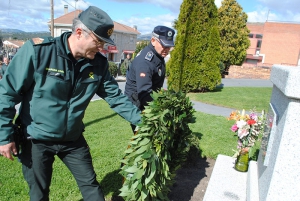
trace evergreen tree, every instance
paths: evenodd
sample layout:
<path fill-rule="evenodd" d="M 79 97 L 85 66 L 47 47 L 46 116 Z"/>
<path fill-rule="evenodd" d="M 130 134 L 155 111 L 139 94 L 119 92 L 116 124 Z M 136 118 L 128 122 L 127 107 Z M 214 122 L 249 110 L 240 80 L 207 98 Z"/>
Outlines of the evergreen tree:
<path fill-rule="evenodd" d="M 221 60 L 225 67 L 225 73 L 229 70 L 230 65 L 241 65 L 245 59 L 247 52 L 248 47 L 250 46 L 250 42 L 248 38 L 249 31 L 246 25 L 247 21 L 247 14 L 243 11 L 242 7 L 238 4 L 236 0 L 223 0 L 221 6 L 218 11 L 219 19 L 219 26 L 221 41 L 221 56 L 222 54 Z"/>
<path fill-rule="evenodd" d="M 134 58 L 135 58 L 138 53 L 147 46 L 150 42 L 151 41 L 140 41 L 137 45 L 135 51 L 132 56 L 132 61 L 133 59 Z"/>
<path fill-rule="evenodd" d="M 220 47 L 219 43 L 220 39 L 218 29 L 218 17 L 217 8 L 215 5 L 214 0 L 184 0 L 181 6 L 179 17 L 174 23 L 177 34 L 175 42 L 175 47 L 173 51 L 171 51 L 171 57 L 167 64 L 168 87 L 175 90 L 192 91 L 200 90 L 202 91 L 214 89 L 221 81 L 221 77 L 219 69 L 220 55 Z"/>

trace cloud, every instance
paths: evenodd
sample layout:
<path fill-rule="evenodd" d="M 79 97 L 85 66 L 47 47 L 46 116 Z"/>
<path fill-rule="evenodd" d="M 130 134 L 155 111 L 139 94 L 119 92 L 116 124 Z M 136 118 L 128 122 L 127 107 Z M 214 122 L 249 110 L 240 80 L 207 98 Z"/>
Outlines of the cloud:
<path fill-rule="evenodd" d="M 0 17 L 1 28 L 12 28 L 30 32 L 31 31 L 48 31 L 47 21 L 50 19 L 43 13 L 50 13 L 50 5 L 49 0 L 30 0 L 30 6 L 28 6 L 28 1 L 19 1 L 17 4 L 12 1 L 1 1 Z"/>
<path fill-rule="evenodd" d="M 281 14 L 285 14 L 292 13 L 296 14 L 299 13 L 300 1 L 298 0 L 257 0 L 265 7 L 266 7 L 271 10 L 276 11 Z"/>
<path fill-rule="evenodd" d="M 183 0 L 174 0 L 170 1 L 166 0 L 110 0 L 110 4 L 112 2 L 122 3 L 122 5 L 132 3 L 139 8 L 146 8 L 144 11 L 134 10 L 134 12 L 130 11 L 126 17 L 114 17 L 113 19 L 118 22 L 132 27 L 132 26 L 136 25 L 139 31 L 143 34 L 151 33 L 155 25 L 163 25 L 171 27 L 174 20 L 178 18 L 178 17 Z M 0 13 L 0 28 L 13 28 L 25 31 L 48 31 L 49 29 L 47 24 L 50 20 L 50 0 L 23 0 L 18 2 L 11 0 L 1 0 Z M 247 12 L 249 22 L 263 22 L 267 20 L 282 21 L 292 21 L 300 22 L 300 16 L 299 9 L 300 5 L 300 0 L 256 0 L 251 7 L 256 8 L 250 12 Z M 84 10 L 90 5 L 96 4 L 101 5 L 97 0 L 54 0 L 54 19 L 64 14 L 64 5 L 68 5 L 69 11 L 73 11 L 75 8 Z M 163 10 L 163 14 L 153 15 L 155 13 L 154 4 L 159 10 Z M 220 8 L 222 0 L 215 0 L 215 4 Z M 111 7 L 112 17 L 114 14 L 114 7 Z M 148 5 L 150 9 L 146 9 Z"/>
<path fill-rule="evenodd" d="M 136 25 L 138 30 L 142 35 L 144 34 L 148 34 L 152 32 L 154 27 L 158 25 L 162 25 L 166 26 L 171 27 L 173 22 L 178 16 L 176 16 L 171 14 L 167 14 L 165 15 L 161 15 L 154 18 L 144 17 L 146 18 L 133 17 L 123 20 L 116 20 L 120 23 L 125 24 L 132 27 L 135 25 Z"/>
<path fill-rule="evenodd" d="M 215 0 L 215 4 L 218 8 L 223 4 L 221 4 L 223 0 Z"/>
<path fill-rule="evenodd" d="M 287 10 L 282 11 L 278 10 L 273 10 L 268 6 L 258 5 L 256 8 L 256 10 L 251 12 L 247 12 L 248 18 L 248 22 L 263 22 L 268 21 L 287 22 L 299 22 L 300 20 L 300 13 L 295 13 L 291 11 Z M 264 0 L 264 3 L 275 3 L 277 7 L 278 6 L 277 3 L 279 2 L 272 2 L 269 0 Z M 274 4 L 270 4 L 270 6 L 275 6 Z"/>
<path fill-rule="evenodd" d="M 130 17 L 125 19 L 117 20 L 119 19 L 115 20 L 120 23 L 125 24 L 132 27 L 136 24 L 138 31 L 142 34 L 148 34 L 152 32 L 154 27 L 158 25 L 162 25 L 167 26 L 172 28 L 173 23 L 176 18 L 177 20 L 180 11 L 180 7 L 182 2 L 182 0 L 169 1 L 163 0 L 154 0 L 150 2 L 152 3 L 161 7 L 167 8 L 171 12 L 166 14 L 162 15 L 155 16 L 155 18 L 144 17 L 138 16 Z M 149 2 L 148 0 L 124 0 L 116 0 L 114 1 L 121 2 Z M 217 7 L 221 6 L 221 1 L 223 0 L 215 0 L 215 5 L 216 3 Z"/>
<path fill-rule="evenodd" d="M 267 11 L 252 11 L 254 12 L 249 12 L 247 13 L 248 17 L 248 22 L 265 22 L 267 19 Z"/>
<path fill-rule="evenodd" d="M 145 0 L 113 0 L 111 1 L 126 3 L 124 2 L 137 3 L 150 3 L 161 7 L 169 10 L 173 13 L 178 14 L 179 12 L 180 5 L 182 4 L 183 0 L 151 0 L 153 1 Z"/>

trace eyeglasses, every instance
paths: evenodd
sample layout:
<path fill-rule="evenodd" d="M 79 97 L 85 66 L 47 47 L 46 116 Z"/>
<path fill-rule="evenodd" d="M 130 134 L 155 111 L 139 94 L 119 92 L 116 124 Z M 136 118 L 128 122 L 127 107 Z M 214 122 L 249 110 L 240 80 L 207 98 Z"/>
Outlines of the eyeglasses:
<path fill-rule="evenodd" d="M 92 35 L 94 34 L 89 34 L 92 38 L 94 42 L 95 42 L 97 47 L 102 47 L 106 42 L 99 39 L 97 39 Z"/>

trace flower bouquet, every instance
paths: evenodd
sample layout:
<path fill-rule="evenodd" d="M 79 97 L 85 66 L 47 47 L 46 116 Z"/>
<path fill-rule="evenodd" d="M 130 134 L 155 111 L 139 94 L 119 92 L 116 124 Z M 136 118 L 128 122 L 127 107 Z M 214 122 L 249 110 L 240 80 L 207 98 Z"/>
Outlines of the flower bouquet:
<path fill-rule="evenodd" d="M 238 138 L 237 145 L 237 149 L 233 157 L 237 158 L 235 162 L 235 170 L 243 172 L 247 172 L 248 168 L 249 158 L 249 153 L 254 145 L 260 134 L 263 132 L 265 116 L 264 111 L 262 111 L 261 115 L 259 115 L 255 112 L 251 112 L 250 114 L 246 114 L 244 109 L 242 112 L 236 111 L 231 112 L 230 116 L 227 120 L 235 120 L 234 124 L 231 128 L 232 131 L 235 132 Z"/>

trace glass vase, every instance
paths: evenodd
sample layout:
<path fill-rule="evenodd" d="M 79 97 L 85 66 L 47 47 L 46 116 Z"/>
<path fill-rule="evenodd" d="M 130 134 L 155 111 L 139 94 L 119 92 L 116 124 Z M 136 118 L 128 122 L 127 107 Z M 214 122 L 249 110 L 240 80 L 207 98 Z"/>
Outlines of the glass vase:
<path fill-rule="evenodd" d="M 248 171 L 249 159 L 249 150 L 247 149 L 242 149 L 239 153 L 235 162 L 235 169 L 238 171 L 242 172 L 246 172 Z"/>

